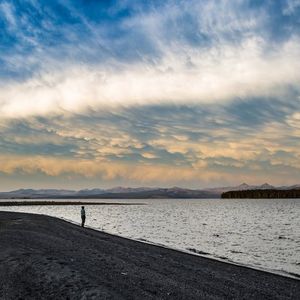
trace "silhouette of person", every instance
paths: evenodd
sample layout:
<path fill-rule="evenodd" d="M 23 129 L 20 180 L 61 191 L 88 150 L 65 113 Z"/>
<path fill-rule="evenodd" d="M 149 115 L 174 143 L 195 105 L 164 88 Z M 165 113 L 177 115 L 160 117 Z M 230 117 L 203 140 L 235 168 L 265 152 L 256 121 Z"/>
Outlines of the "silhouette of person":
<path fill-rule="evenodd" d="M 81 217 L 82 221 L 81 226 L 84 227 L 85 223 L 86 216 L 85 211 L 85 209 L 83 205 L 81 208 Z"/>

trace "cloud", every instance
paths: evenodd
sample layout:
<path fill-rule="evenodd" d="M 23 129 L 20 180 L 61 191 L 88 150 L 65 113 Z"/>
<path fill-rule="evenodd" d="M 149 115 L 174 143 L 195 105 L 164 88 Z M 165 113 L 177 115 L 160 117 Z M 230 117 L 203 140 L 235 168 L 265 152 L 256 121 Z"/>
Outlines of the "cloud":
<path fill-rule="evenodd" d="M 0 96 L 0 112 L 3 117 L 14 118 L 62 113 L 76 113 L 83 112 L 90 108 L 97 109 L 109 109 L 116 106 L 152 105 L 169 103 L 174 104 L 228 103 L 237 98 L 270 97 L 284 98 L 293 89 L 299 93 L 300 71 L 300 33 L 297 29 L 298 1 L 288 1 L 285 5 L 268 1 L 260 5 L 237 0 L 233 1 L 192 1 L 188 3 L 175 1 L 167 1 L 157 6 L 150 2 L 148 6 L 137 2 L 122 1 L 118 4 L 102 4 L 92 3 L 75 6 L 68 2 L 57 4 L 51 2 L 46 5 L 35 2 L 24 4 L 10 4 L 5 1 L 2 5 L 5 23 L 3 32 L 13 40 L 3 44 L 4 50 L 0 57 L 5 75 L 10 77 L 2 82 Z M 280 30 L 274 35 L 275 24 Z"/>
<path fill-rule="evenodd" d="M 287 0 L 286 3 L 286 5 L 283 10 L 283 14 L 285 15 L 289 15 L 293 14 L 298 10 L 299 12 L 300 6 L 300 1 L 298 0 Z"/>
<path fill-rule="evenodd" d="M 39 174 L 45 175 L 49 178 L 53 177 L 66 178 L 77 178 L 73 181 L 80 183 L 81 178 L 91 179 L 96 178 L 100 181 L 103 187 L 109 182 L 118 180 L 121 182 L 127 181 L 134 185 L 165 185 L 169 186 L 175 184 L 183 186 L 199 187 L 222 181 L 236 183 L 236 176 L 239 176 L 240 181 L 246 180 L 251 183 L 262 181 L 267 175 L 273 184 L 293 184 L 299 177 L 299 172 L 300 166 L 289 166 L 280 161 L 276 163 L 271 163 L 267 160 L 264 161 L 252 160 L 245 162 L 238 161 L 231 158 L 223 157 L 208 160 L 204 163 L 200 161 L 192 167 L 157 165 L 144 165 L 125 163 L 116 163 L 93 160 L 70 159 L 36 156 L 6 156 L 0 155 L 0 172 L 7 175 L 14 174 L 20 174 L 24 176 L 40 176 Z M 270 177 L 270 173 L 274 174 Z"/>
<path fill-rule="evenodd" d="M 1 156 L 0 159 L 1 164 L 0 171 L 8 174 L 19 171 L 29 174 L 40 172 L 50 176 L 57 176 L 70 173 L 77 174 L 88 178 L 91 177 L 99 177 L 99 179 L 112 180 L 120 177 L 137 181 L 140 183 L 148 183 L 160 181 L 164 183 L 168 182 L 171 176 L 176 180 L 182 180 L 187 181 L 195 178 L 196 173 L 189 168 L 176 167 L 172 168 L 168 166 L 149 166 L 111 163 L 100 161 L 79 160 L 51 158 L 39 156 L 31 157 Z"/>
<path fill-rule="evenodd" d="M 8 24 L 9 29 L 12 30 L 14 29 L 16 25 L 16 21 L 15 16 L 14 14 L 12 5 L 8 2 L 4 2 L 0 4 L 0 9 L 3 13 L 6 20 Z"/>
<path fill-rule="evenodd" d="M 171 103 L 176 104 L 225 103 L 237 98 L 266 97 L 286 97 L 291 87 L 299 91 L 300 73 L 300 43 L 297 39 L 289 41 L 274 53 L 266 57 L 262 52 L 260 44 L 262 42 L 252 38 L 238 47 L 225 46 L 221 49 L 210 49 L 206 51 L 195 51 L 190 49 L 180 54 L 166 52 L 162 61 L 153 66 L 148 64 L 124 65 L 120 70 L 110 70 L 104 69 L 100 66 L 93 67 L 73 66 L 62 72 L 49 72 L 20 83 L 11 83 L 1 88 L 0 97 L 0 112 L 3 117 L 13 118 L 60 113 L 78 113 L 90 108 L 96 109 L 123 106 L 163 104 Z M 186 65 L 186 57 L 187 53 L 193 62 L 193 69 Z"/>
<path fill-rule="evenodd" d="M 299 115 L 293 111 L 299 110 L 299 105 L 288 105 L 283 102 L 273 101 L 274 108 L 269 99 L 260 100 L 262 112 L 258 114 L 256 101 L 231 103 L 231 107 L 221 105 L 169 106 L 159 106 L 117 109 L 113 111 L 92 111 L 88 114 L 64 117 L 60 116 L 45 118 L 36 117 L 21 121 L 12 120 L 0 123 L 0 146 L 2 150 L 0 157 L 0 172 L 13 176 L 30 176 L 34 178 L 42 175 L 48 178 L 75 178 L 74 182 L 85 182 L 89 179 L 93 182 L 98 179 L 105 186 L 111 182 L 126 183 L 137 185 L 181 185 L 196 187 L 227 182 L 231 184 L 236 183 L 236 178 L 249 182 L 256 183 L 267 178 L 270 183 L 295 183 L 299 177 L 300 160 L 299 145 Z M 246 109 L 248 114 L 241 118 L 238 111 Z M 249 126 L 253 117 L 255 117 L 255 126 Z"/>

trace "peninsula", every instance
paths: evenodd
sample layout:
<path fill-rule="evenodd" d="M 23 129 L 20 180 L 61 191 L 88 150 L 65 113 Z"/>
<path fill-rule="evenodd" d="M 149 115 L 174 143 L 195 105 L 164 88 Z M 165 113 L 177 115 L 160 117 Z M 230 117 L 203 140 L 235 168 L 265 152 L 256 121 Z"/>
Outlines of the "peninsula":
<path fill-rule="evenodd" d="M 222 193 L 221 198 L 254 198 L 258 199 L 263 198 L 272 198 L 270 199 L 279 198 L 300 198 L 300 188 L 296 189 L 286 189 L 282 190 L 274 189 L 269 189 L 261 190 L 263 189 L 252 190 L 248 190 L 230 191 Z"/>

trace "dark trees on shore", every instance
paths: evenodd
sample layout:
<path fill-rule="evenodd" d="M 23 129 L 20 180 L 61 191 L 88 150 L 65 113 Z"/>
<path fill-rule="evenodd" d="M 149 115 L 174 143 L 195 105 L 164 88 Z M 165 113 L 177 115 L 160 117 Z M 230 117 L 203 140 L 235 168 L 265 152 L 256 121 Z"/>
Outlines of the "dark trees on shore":
<path fill-rule="evenodd" d="M 273 189 L 260 189 L 256 190 L 248 190 L 234 191 L 230 191 L 222 193 L 221 198 L 300 198 L 300 189 L 279 190 Z"/>

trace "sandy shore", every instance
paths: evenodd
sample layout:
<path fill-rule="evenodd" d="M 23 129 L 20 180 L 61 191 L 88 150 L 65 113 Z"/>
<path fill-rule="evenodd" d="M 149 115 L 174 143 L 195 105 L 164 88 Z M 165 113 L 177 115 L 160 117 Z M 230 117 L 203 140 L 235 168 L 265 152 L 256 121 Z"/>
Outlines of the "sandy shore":
<path fill-rule="evenodd" d="M 37 215 L 16 213 L 0 212 L 0 299 L 157 299 L 300 299 L 300 281 L 260 271 L 203 258 L 156 246 L 141 243 L 99 232 L 91 229 L 83 228 L 55 218 Z"/>

